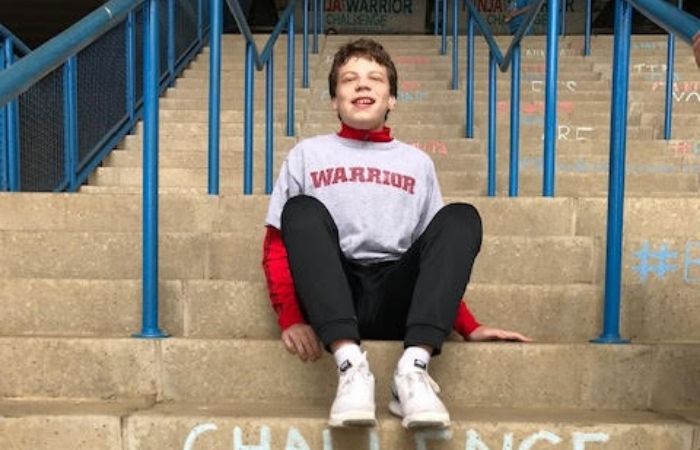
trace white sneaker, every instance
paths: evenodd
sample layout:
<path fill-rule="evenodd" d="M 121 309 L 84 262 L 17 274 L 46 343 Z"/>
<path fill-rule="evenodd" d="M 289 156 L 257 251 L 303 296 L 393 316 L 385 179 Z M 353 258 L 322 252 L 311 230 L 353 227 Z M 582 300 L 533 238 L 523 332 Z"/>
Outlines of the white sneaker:
<path fill-rule="evenodd" d="M 361 426 L 372 426 L 376 425 L 374 395 L 375 381 L 374 377 L 370 371 L 365 351 L 361 359 L 352 363 L 346 360 L 339 369 L 339 378 L 336 396 L 330 411 L 329 426 L 334 427 Z"/>
<path fill-rule="evenodd" d="M 425 369 L 418 367 L 403 374 L 395 372 L 392 385 L 393 398 L 390 402 L 389 407 L 390 411 L 397 416 L 402 417 L 402 427 L 407 428 L 434 427 L 445 428 L 450 426 L 450 417 L 446 408 L 437 395 L 440 391 L 439 386 L 429 375 Z"/>

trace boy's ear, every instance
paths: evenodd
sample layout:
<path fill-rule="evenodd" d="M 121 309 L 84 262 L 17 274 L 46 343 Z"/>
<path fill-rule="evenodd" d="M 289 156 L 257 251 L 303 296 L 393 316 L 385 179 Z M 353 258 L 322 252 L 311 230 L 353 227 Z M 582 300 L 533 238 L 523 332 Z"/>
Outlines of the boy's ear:
<path fill-rule="evenodd" d="M 388 101 L 389 110 L 393 110 L 396 104 L 396 97 L 391 96 Z"/>
<path fill-rule="evenodd" d="M 331 106 L 334 111 L 337 111 L 338 106 L 337 103 L 337 98 L 331 98 Z"/>

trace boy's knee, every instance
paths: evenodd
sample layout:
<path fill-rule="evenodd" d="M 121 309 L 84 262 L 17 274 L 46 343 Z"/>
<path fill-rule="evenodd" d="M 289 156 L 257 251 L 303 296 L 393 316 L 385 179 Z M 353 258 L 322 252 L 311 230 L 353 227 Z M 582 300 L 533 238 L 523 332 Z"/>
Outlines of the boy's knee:
<path fill-rule="evenodd" d="M 313 223 L 319 219 L 324 220 L 329 214 L 325 206 L 317 199 L 313 197 L 305 195 L 301 195 L 288 199 L 284 206 L 281 217 L 282 230 L 289 230 L 290 227 L 296 229 L 300 227 L 305 228 L 308 224 Z"/>
<path fill-rule="evenodd" d="M 466 227 L 470 230 L 477 230 L 481 231 L 482 227 L 482 223 L 480 215 L 477 209 L 473 205 L 464 203 L 452 203 L 445 206 L 441 209 L 440 214 L 444 214 L 445 220 L 449 223 L 461 228 Z"/>

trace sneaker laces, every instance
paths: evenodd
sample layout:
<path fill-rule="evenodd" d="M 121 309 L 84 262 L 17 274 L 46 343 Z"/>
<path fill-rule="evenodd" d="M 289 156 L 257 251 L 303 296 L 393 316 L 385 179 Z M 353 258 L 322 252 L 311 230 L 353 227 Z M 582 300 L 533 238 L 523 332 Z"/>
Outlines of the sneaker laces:
<path fill-rule="evenodd" d="M 414 393 L 419 389 L 430 389 L 438 395 L 441 391 L 439 386 L 425 370 L 417 370 L 415 371 L 411 371 L 403 375 L 406 379 L 409 392 Z"/>
<path fill-rule="evenodd" d="M 363 378 L 363 381 L 368 381 L 370 378 L 370 373 L 364 361 L 357 366 L 353 366 L 347 369 L 346 372 L 341 372 L 339 379 L 339 391 L 344 394 L 354 382 L 357 377 Z"/>

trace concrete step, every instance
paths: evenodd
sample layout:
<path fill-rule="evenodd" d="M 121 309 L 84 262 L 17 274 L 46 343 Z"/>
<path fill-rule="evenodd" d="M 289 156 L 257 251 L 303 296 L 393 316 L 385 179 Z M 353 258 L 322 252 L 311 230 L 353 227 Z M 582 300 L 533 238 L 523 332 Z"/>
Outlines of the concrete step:
<path fill-rule="evenodd" d="M 464 136 L 465 126 L 461 124 L 451 125 L 423 125 L 394 123 L 390 121 L 387 125 L 392 128 L 393 135 L 399 139 L 409 141 L 420 139 L 431 136 L 436 139 L 457 138 Z M 557 140 L 579 140 L 583 139 L 602 140 L 609 138 L 610 134 L 609 127 L 598 126 L 594 127 L 587 126 L 583 123 L 579 125 L 558 122 Z M 299 136 L 303 138 L 327 133 L 333 129 L 330 121 L 326 123 L 301 123 Z M 654 139 L 656 135 L 656 128 L 630 125 L 627 130 L 627 137 L 634 140 Z M 531 129 L 521 133 L 521 142 L 541 142 L 543 136 L 540 123 L 532 123 L 522 127 Z M 179 129 L 187 127 L 174 124 L 161 124 L 161 135 L 170 132 L 179 132 Z M 498 127 L 498 133 L 502 139 L 509 135 L 510 127 L 502 123 Z M 486 129 L 474 127 L 474 137 L 486 138 Z M 240 126 L 227 124 L 221 127 L 230 128 L 229 133 L 242 135 L 242 132 L 238 133 Z M 198 128 L 203 129 L 203 127 L 192 126 L 191 134 L 199 133 Z"/>
<path fill-rule="evenodd" d="M 141 281 L 137 279 L 111 280 L 87 279 L 0 279 L 0 296 L 7 311 L 0 319 L 0 336 L 67 336 L 120 337 L 137 332 L 141 326 Z M 552 284 L 546 285 L 473 283 L 469 285 L 465 298 L 470 308 L 481 323 L 520 331 L 539 342 L 583 342 L 599 335 L 601 330 L 602 286 L 590 284 Z M 265 283 L 260 281 L 194 280 L 164 280 L 159 283 L 160 324 L 171 336 L 184 337 L 230 339 L 279 339 L 277 319 L 270 307 Z M 637 342 L 700 342 L 697 303 L 693 286 L 680 283 L 657 284 L 653 290 L 635 283 L 624 283 L 623 287 L 621 335 Z M 451 340 L 462 340 L 454 334 Z"/>
<path fill-rule="evenodd" d="M 505 442 L 524 445 L 537 442 L 560 443 L 561 448 L 584 448 L 597 446 L 609 450 L 627 450 L 631 444 L 640 450 L 693 450 L 693 434 L 697 428 L 697 413 L 689 412 L 679 414 L 658 412 L 550 410 L 546 412 L 534 409 L 466 408 L 453 405 L 450 411 L 453 424 L 449 430 L 422 430 L 411 432 L 402 429 L 398 420 L 387 412 L 385 404 L 378 407 L 378 425 L 375 429 L 333 430 L 327 427 L 328 407 L 272 403 L 207 404 L 120 402 L 79 402 L 5 401 L 0 403 L 0 427 L 7 431 L 0 438 L 4 447 L 19 450 L 47 450 L 56 448 L 126 450 L 171 448 L 220 450 L 233 448 L 284 448 L 338 450 L 419 449 L 437 445 L 444 450 L 498 448 Z"/>
<path fill-rule="evenodd" d="M 700 156 L 700 144 L 686 140 L 639 140 L 627 139 L 628 161 L 637 162 L 652 161 L 659 157 L 668 156 L 674 159 L 681 159 L 690 164 L 698 163 L 693 158 Z M 415 139 L 409 139 L 405 141 L 437 157 L 448 157 L 452 155 L 473 154 L 486 154 L 486 141 L 481 139 L 449 138 L 426 138 L 422 136 Z M 607 156 L 610 150 L 608 135 L 602 140 L 589 139 L 585 129 L 568 130 L 570 139 L 562 139 L 557 142 L 557 155 L 580 156 L 594 155 Z M 160 149 L 163 154 L 170 151 L 196 150 L 206 152 L 208 148 L 208 139 L 204 136 L 196 136 L 186 139 L 167 137 L 160 137 Z M 521 135 L 521 154 L 530 156 L 543 155 L 543 141 L 525 139 Z M 222 152 L 241 152 L 243 147 L 243 137 L 230 138 L 221 139 L 220 148 Z M 118 145 L 119 149 L 142 149 L 143 135 L 129 135 Z M 285 151 L 293 146 L 299 138 L 275 135 L 275 142 L 278 150 Z M 264 149 L 264 135 L 256 133 L 254 139 L 255 149 Z M 499 138 L 497 142 L 498 148 L 508 153 L 508 139 Z M 333 131 L 329 128 L 325 133 Z M 563 135 L 567 129 L 562 129 Z"/>
<path fill-rule="evenodd" d="M 662 154 L 645 157 L 632 153 L 627 162 L 627 172 L 632 174 L 651 173 L 700 173 L 700 157 L 677 157 Z M 559 153 L 557 157 L 556 172 L 567 173 L 607 173 L 609 168 L 609 157 L 605 155 L 572 155 Z M 482 154 L 439 154 L 426 151 L 433 160 L 438 172 L 445 170 L 487 170 L 487 157 Z M 195 169 L 208 169 L 208 157 L 206 149 L 202 148 L 197 151 L 169 151 L 161 153 L 159 159 L 159 168 L 164 169 L 184 168 Z M 134 151 L 113 151 L 104 161 L 104 167 L 136 168 L 142 167 L 143 156 L 139 148 Z M 539 146 L 521 154 L 519 166 L 521 171 L 534 170 L 542 171 L 543 161 L 540 155 L 542 150 Z M 220 157 L 220 169 L 243 171 L 243 160 L 242 149 L 235 151 L 226 151 Z M 263 152 L 257 152 L 254 157 L 254 169 L 256 176 L 262 176 L 266 168 Z M 282 163 L 286 157 L 287 152 L 282 149 L 274 154 L 274 173 L 277 174 Z M 497 157 L 497 167 L 504 168 L 509 167 L 509 154 L 503 150 Z"/>
<path fill-rule="evenodd" d="M 174 402 L 224 403 L 284 401 L 304 405 L 327 405 L 335 394 L 334 364 L 328 355 L 315 364 L 304 364 L 288 353 L 278 340 L 165 339 L 157 340 L 70 338 L 7 338 L 0 338 L 0 353 L 5 361 L 16 361 L 1 368 L 4 398 L 132 400 Z M 698 409 L 699 386 L 697 377 L 700 352 L 699 344 L 638 344 L 619 346 L 606 346 L 583 343 L 542 344 L 478 343 L 446 342 L 440 357 L 431 361 L 431 373 L 444 390 L 447 404 L 468 407 L 551 408 L 629 410 L 667 409 L 682 410 Z M 377 380 L 376 398 L 383 405 L 389 398 L 389 380 L 402 350 L 401 342 L 368 342 L 364 345 Z M 540 382 L 544 379 L 550 380 L 546 389 Z M 39 371 L 36 366 L 53 369 Z M 559 374 L 554 381 L 550 376 L 554 373 Z"/>
<path fill-rule="evenodd" d="M 140 195 L 142 191 L 140 186 L 100 186 L 84 185 L 79 188 L 80 193 L 92 195 L 125 194 Z M 627 198 L 677 198 L 682 199 L 696 197 L 696 193 L 682 192 L 647 192 L 631 190 L 625 192 Z M 208 195 L 207 186 L 197 187 L 159 187 L 159 194 L 164 195 Z M 486 187 L 473 189 L 461 189 L 446 193 L 450 196 L 477 197 L 486 195 Z M 241 195 L 244 187 L 222 185 L 219 191 L 219 195 Z M 608 190 L 594 190 L 582 193 L 576 195 L 595 198 L 608 198 Z M 253 195 L 265 195 L 264 181 L 256 179 L 252 191 Z M 542 196 L 542 189 L 524 192 L 521 188 L 519 195 L 525 198 L 537 198 Z M 496 197 L 504 197 L 508 196 L 507 185 L 497 188 Z M 560 197 L 566 196 L 556 189 L 555 196 Z"/>
<path fill-rule="evenodd" d="M 627 175 L 627 189 L 631 191 L 681 192 L 698 193 L 700 171 L 684 172 L 682 166 L 638 164 Z M 562 195 L 571 196 L 583 196 L 592 191 L 606 191 L 608 184 L 608 176 L 605 166 L 601 167 L 594 162 L 588 163 L 576 161 L 570 164 L 562 163 L 562 171 L 556 173 L 557 188 Z M 141 168 L 117 167 L 101 167 L 91 174 L 88 181 L 93 186 L 140 186 L 143 181 Z M 467 172 L 443 171 L 438 177 L 442 190 L 445 194 L 462 189 L 478 189 L 486 185 L 486 167 L 481 166 Z M 208 171 L 204 169 L 162 168 L 159 175 L 159 184 L 164 187 L 194 187 L 207 185 Z M 520 175 L 520 184 L 523 192 L 535 192 L 541 188 L 542 180 L 542 167 L 538 160 L 531 163 L 525 160 Z M 242 186 L 243 174 L 240 169 L 220 169 L 221 186 Z M 508 178 L 507 168 L 503 167 L 498 173 L 497 182 L 500 187 L 507 186 Z M 260 164 L 254 173 L 260 181 L 264 173 L 264 168 Z"/>
<path fill-rule="evenodd" d="M 1 231 L 0 238 L 6 257 L 0 264 L 0 277 L 17 278 L 119 279 L 139 277 L 141 272 L 141 233 L 109 232 L 77 232 L 43 231 L 39 232 Z M 596 252 L 593 238 L 584 237 L 523 237 L 497 236 L 484 239 L 489 245 L 484 250 L 474 271 L 473 280 L 480 282 L 565 283 L 590 283 L 595 281 Z M 260 268 L 260 243 L 265 229 L 261 226 L 246 233 L 226 232 L 204 233 L 203 232 L 160 233 L 160 271 L 162 279 L 203 279 L 260 280 L 262 276 Z M 60 249 L 78 249 L 69 253 Z"/>
<path fill-rule="evenodd" d="M 452 68 L 450 63 L 443 63 L 429 66 L 411 65 L 397 65 L 397 72 L 401 75 L 400 82 L 404 79 L 425 81 L 436 80 L 451 80 Z M 177 82 L 177 87 L 197 84 L 195 85 L 205 87 L 209 85 L 209 65 L 201 63 L 188 69 Z M 610 76 L 583 68 L 578 65 L 563 66 L 557 75 L 562 79 L 585 81 L 600 81 Z M 223 84 L 231 86 L 243 86 L 244 80 L 241 74 L 244 66 L 238 67 L 232 65 L 222 69 L 221 78 Z M 524 63 L 521 69 L 521 76 L 527 80 L 534 79 L 544 79 L 545 69 L 543 63 Z M 317 65 L 309 68 L 308 76 L 311 83 L 326 84 L 331 66 Z M 275 71 L 275 84 L 285 86 L 288 74 L 286 68 L 277 67 Z M 481 66 L 474 73 L 475 79 L 481 81 L 488 79 L 488 71 Z M 262 72 L 256 72 L 255 83 L 264 86 L 266 73 Z M 466 75 L 466 69 L 463 64 L 458 73 L 460 82 L 464 82 Z M 498 79 L 505 81 L 511 78 L 510 72 L 499 72 Z M 303 70 L 295 68 L 295 80 L 302 80 Z M 641 81 L 648 81 L 651 77 L 643 76 Z M 678 77 L 682 79 L 684 72 L 679 72 Z M 654 80 L 664 80 L 665 78 L 654 77 Z M 692 77 L 690 72 L 685 76 Z M 185 79 L 188 83 L 182 83 Z"/>
<path fill-rule="evenodd" d="M 186 109 L 184 110 L 199 109 L 208 112 L 208 96 L 205 98 L 177 98 L 174 90 L 171 96 L 160 98 L 160 110 L 171 110 Z M 240 112 L 244 111 L 243 96 L 236 99 L 232 98 L 222 99 L 221 106 L 221 111 L 236 111 Z M 286 111 L 287 104 L 286 95 L 282 97 L 275 97 L 275 101 L 274 106 L 276 110 Z M 294 109 L 297 114 L 301 114 L 305 109 L 306 100 L 303 98 L 296 98 L 295 101 Z M 260 104 L 256 104 L 256 111 L 264 111 L 264 107 Z"/>
<path fill-rule="evenodd" d="M 30 193 L 10 194 L 0 194 L 0 201 L 6 214 L 0 215 L 0 231 L 140 232 L 141 228 L 141 197 L 136 195 L 86 195 Z M 605 236 L 606 199 L 593 198 L 529 198 L 451 197 L 447 196 L 445 202 L 465 202 L 473 204 L 479 209 L 487 236 Z M 270 197 L 263 195 L 250 196 L 166 195 L 160 199 L 160 230 L 166 232 L 233 232 L 244 234 L 263 224 Z M 638 198 L 626 200 L 625 223 L 626 236 L 637 239 L 668 238 L 691 238 L 697 230 L 697 224 L 700 220 L 700 198 L 668 198 L 647 199 Z M 658 216 L 664 216 L 665 221 L 658 221 Z"/>
<path fill-rule="evenodd" d="M 174 136 L 160 136 L 159 141 L 159 151 L 164 153 L 170 151 L 177 151 L 199 149 L 208 149 L 208 135 L 198 135 L 185 138 Z M 243 136 L 235 136 L 220 134 L 220 151 L 225 152 L 242 151 L 244 141 Z M 141 149 L 143 144 L 143 135 L 141 131 L 137 134 L 127 135 L 122 142 L 118 144 L 117 149 Z M 274 137 L 275 148 L 281 151 L 285 151 L 294 146 L 298 139 L 297 137 L 287 137 L 284 132 L 283 134 L 276 133 Z M 265 142 L 264 125 L 262 129 L 258 128 L 253 135 L 255 149 L 259 148 L 264 149 Z"/>

